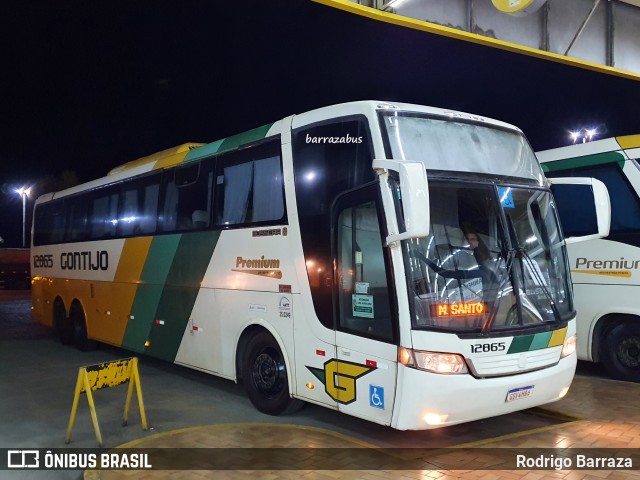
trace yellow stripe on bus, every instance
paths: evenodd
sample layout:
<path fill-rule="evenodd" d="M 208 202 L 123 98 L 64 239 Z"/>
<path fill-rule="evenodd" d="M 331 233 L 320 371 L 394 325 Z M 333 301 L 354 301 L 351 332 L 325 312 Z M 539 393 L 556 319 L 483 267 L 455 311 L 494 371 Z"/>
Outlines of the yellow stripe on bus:
<path fill-rule="evenodd" d="M 635 134 L 637 135 L 632 135 L 616 137 L 617 142 L 618 142 L 622 149 L 640 148 L 640 134 Z"/>
<path fill-rule="evenodd" d="M 144 266 L 152 241 L 152 236 L 126 239 L 113 282 L 100 282 L 94 286 L 96 295 L 94 300 L 95 304 L 94 308 L 103 321 L 95 322 L 94 327 L 95 335 L 103 341 L 120 346 L 122 343 L 128 322 L 131 321 L 131 311 Z"/>
<path fill-rule="evenodd" d="M 182 163 L 189 152 L 188 150 L 182 151 L 169 156 L 164 157 L 158 160 L 154 165 L 153 170 L 155 170 L 170 167 Z"/>
<path fill-rule="evenodd" d="M 121 254 L 119 263 L 116 272 L 114 280 L 116 282 L 136 283 L 140 280 L 142 271 L 152 242 L 152 237 L 139 237 L 137 238 L 131 238 L 126 240 Z"/>
<path fill-rule="evenodd" d="M 628 270 L 571 270 L 571 274 L 587 274 L 594 275 L 609 276 L 625 278 L 631 278 L 632 272 Z"/>
<path fill-rule="evenodd" d="M 548 348 L 551 348 L 557 346 L 563 345 L 564 341 L 565 340 L 568 328 L 564 326 L 564 328 L 557 330 L 554 331 L 550 339 L 548 344 Z"/>
<path fill-rule="evenodd" d="M 152 163 L 154 163 L 153 169 L 156 169 L 174 165 L 182 162 L 190 150 L 205 145 L 201 143 L 186 143 L 181 145 L 164 150 L 123 164 L 112 169 L 107 175 L 111 175 Z"/>

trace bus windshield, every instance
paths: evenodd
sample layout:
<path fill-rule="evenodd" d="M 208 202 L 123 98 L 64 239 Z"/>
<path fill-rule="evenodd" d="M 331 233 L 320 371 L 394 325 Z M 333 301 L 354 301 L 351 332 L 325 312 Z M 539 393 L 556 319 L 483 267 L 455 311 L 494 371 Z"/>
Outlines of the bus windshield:
<path fill-rule="evenodd" d="M 574 314 L 568 272 L 567 258 L 551 194 L 543 189 L 448 181 L 430 182 L 431 225 L 429 237 L 403 241 L 410 293 L 413 298 L 414 311 L 412 320 L 413 328 L 431 328 L 460 332 L 483 332 L 540 326 L 568 319 Z"/>
<path fill-rule="evenodd" d="M 380 114 L 389 155 L 396 160 L 421 161 L 427 170 L 436 170 L 477 173 L 514 177 L 542 186 L 544 177 L 540 166 L 531 147 L 523 135 L 515 130 L 508 130 L 477 123 L 464 122 L 449 118 L 442 118 L 413 113 L 386 111 Z"/>

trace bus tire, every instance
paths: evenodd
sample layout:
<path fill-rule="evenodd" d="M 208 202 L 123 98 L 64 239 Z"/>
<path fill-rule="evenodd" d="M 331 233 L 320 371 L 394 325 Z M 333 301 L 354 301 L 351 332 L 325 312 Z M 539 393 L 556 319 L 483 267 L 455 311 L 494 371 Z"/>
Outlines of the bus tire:
<path fill-rule="evenodd" d="M 602 348 L 600 358 L 606 371 L 612 378 L 629 381 L 640 382 L 640 323 L 636 322 L 626 322 L 617 325 L 607 332 L 601 342 Z"/>
<path fill-rule="evenodd" d="M 275 339 L 266 331 L 261 331 L 250 338 L 247 343 L 242 365 L 243 381 L 246 392 L 251 402 L 259 412 L 271 415 L 278 415 L 284 413 L 291 413 L 297 410 L 302 406 L 303 402 L 290 397 L 286 364 L 282 353 Z"/>
<path fill-rule="evenodd" d="M 78 350 L 85 351 L 95 350 L 97 347 L 97 342 L 88 338 L 86 323 L 86 319 L 82 308 L 79 304 L 75 303 L 72 306 L 70 314 L 70 318 L 73 328 L 73 342 Z"/>
<path fill-rule="evenodd" d="M 73 344 L 73 331 L 71 323 L 66 314 L 66 311 L 62 300 L 58 298 L 55 300 L 53 310 L 53 321 L 54 333 L 60 340 L 62 344 L 67 345 Z"/>

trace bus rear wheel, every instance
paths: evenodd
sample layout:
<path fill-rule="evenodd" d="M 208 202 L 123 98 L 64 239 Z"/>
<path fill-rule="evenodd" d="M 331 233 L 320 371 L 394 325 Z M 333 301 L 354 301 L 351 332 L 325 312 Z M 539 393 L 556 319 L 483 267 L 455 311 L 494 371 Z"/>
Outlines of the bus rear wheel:
<path fill-rule="evenodd" d="M 602 362 L 605 368 L 611 377 L 616 379 L 629 381 L 640 382 L 640 324 L 627 322 L 616 326 L 608 332 L 603 340 L 603 350 L 601 356 Z"/>
<path fill-rule="evenodd" d="M 291 413 L 299 409 L 304 404 L 299 400 L 292 399 L 289 392 L 287 370 L 283 355 L 275 339 L 267 331 L 262 331 L 253 336 L 247 343 L 242 367 L 243 381 L 248 396 L 253 405 L 261 412 L 271 415 L 278 415 L 284 413 Z"/>

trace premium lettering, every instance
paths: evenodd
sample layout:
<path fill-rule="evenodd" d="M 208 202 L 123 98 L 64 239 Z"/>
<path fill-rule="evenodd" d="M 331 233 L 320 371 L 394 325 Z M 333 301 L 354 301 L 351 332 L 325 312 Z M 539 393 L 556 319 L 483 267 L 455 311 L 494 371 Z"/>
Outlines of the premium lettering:
<path fill-rule="evenodd" d="M 267 269 L 276 269 L 280 267 L 280 260 L 276 259 L 265 259 L 264 255 L 257 259 L 245 259 L 239 256 L 236 260 L 236 268 L 244 268 Z"/>
<path fill-rule="evenodd" d="M 616 270 L 625 269 L 629 270 L 633 269 L 637 269 L 640 264 L 640 260 L 628 260 L 622 257 L 618 260 L 592 260 L 582 257 L 577 257 L 575 264 L 575 268 L 593 269 L 598 270 Z"/>
<path fill-rule="evenodd" d="M 67 270 L 107 270 L 109 265 L 108 252 L 106 251 L 84 251 L 80 252 L 68 252 L 60 254 L 60 264 L 62 269 Z"/>

